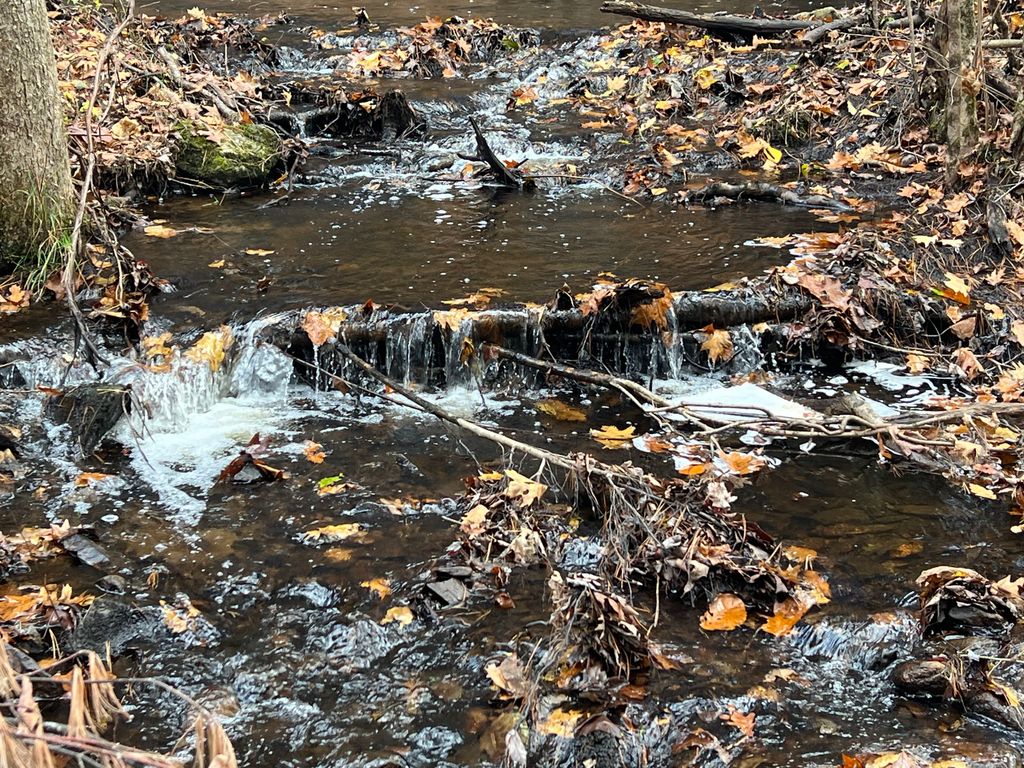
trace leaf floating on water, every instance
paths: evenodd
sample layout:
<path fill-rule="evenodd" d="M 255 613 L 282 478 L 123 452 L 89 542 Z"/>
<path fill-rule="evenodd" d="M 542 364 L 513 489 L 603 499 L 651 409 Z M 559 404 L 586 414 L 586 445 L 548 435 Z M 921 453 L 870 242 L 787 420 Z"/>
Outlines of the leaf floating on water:
<path fill-rule="evenodd" d="M 204 362 L 208 364 L 212 372 L 217 372 L 221 366 L 225 357 L 226 350 L 230 348 L 233 342 L 233 334 L 231 328 L 223 324 L 217 331 L 211 331 L 206 333 L 190 348 L 185 353 L 187 358 L 195 362 Z"/>
<path fill-rule="evenodd" d="M 325 526 L 304 532 L 299 536 L 304 543 L 332 543 L 363 536 L 363 527 L 358 523 L 344 523 Z"/>
<path fill-rule="evenodd" d="M 537 410 L 554 418 L 559 421 L 570 422 L 585 422 L 587 419 L 587 414 L 584 410 L 570 405 L 560 400 L 552 398 L 538 401 L 533 405 Z"/>
<path fill-rule="evenodd" d="M 377 594 L 380 599 L 386 599 L 392 592 L 389 580 L 382 578 L 374 578 L 374 579 L 363 581 L 360 585 Z"/>
<path fill-rule="evenodd" d="M 505 475 L 510 480 L 504 493 L 506 497 L 516 501 L 519 507 L 528 508 L 539 500 L 547 490 L 547 486 L 524 476 L 514 470 L 505 470 Z"/>
<path fill-rule="evenodd" d="M 343 481 L 344 475 L 339 474 L 320 479 L 317 484 L 318 495 L 322 496 L 339 494 L 360 487 L 356 483 Z"/>
<path fill-rule="evenodd" d="M 166 239 L 176 236 L 179 231 L 171 227 L 159 224 L 154 224 L 145 227 L 144 232 L 147 236 Z"/>
<path fill-rule="evenodd" d="M 731 705 L 728 712 L 720 717 L 727 723 L 740 730 L 744 737 L 749 738 L 753 736 L 754 732 L 754 726 L 756 717 L 755 713 L 745 713 L 741 712 Z"/>
<path fill-rule="evenodd" d="M 721 593 L 715 597 L 710 604 L 707 611 L 701 617 L 699 626 L 708 631 L 731 631 L 742 625 L 747 619 L 747 608 L 741 599 L 732 593 Z"/>
<path fill-rule="evenodd" d="M 592 429 L 590 433 L 592 438 L 608 449 L 620 449 L 631 443 L 635 435 L 635 427 L 631 426 L 624 428 L 619 428 L 612 425 L 607 425 L 597 429 Z"/>
<path fill-rule="evenodd" d="M 253 256 L 262 257 L 271 255 L 275 253 L 275 250 L 262 249 L 254 248 L 248 248 L 244 250 L 245 255 Z"/>
<path fill-rule="evenodd" d="M 75 480 L 76 487 L 85 487 L 97 482 L 101 482 L 114 477 L 113 475 L 96 472 L 83 472 L 78 475 Z"/>
<path fill-rule="evenodd" d="M 304 455 L 307 460 L 314 464 L 319 464 L 323 463 L 326 457 L 321 444 L 311 440 L 307 440 L 304 444 Z"/>
<path fill-rule="evenodd" d="M 403 606 L 390 608 L 380 622 L 383 626 L 392 623 L 397 623 L 403 626 L 410 624 L 413 620 L 414 616 L 410 608 Z"/>
<path fill-rule="evenodd" d="M 770 634 L 779 637 L 789 634 L 795 626 L 807 612 L 810 606 L 807 601 L 800 601 L 790 596 L 776 607 L 774 615 L 765 622 L 761 628 Z"/>

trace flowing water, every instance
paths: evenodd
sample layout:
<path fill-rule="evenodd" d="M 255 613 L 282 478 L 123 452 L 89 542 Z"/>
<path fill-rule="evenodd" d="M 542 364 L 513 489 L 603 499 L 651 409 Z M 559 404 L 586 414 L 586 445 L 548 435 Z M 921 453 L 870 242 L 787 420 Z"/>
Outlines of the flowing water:
<path fill-rule="evenodd" d="M 133 235 L 125 241 L 178 289 L 153 299 L 151 334 L 167 328 L 187 336 L 231 322 L 236 343 L 220 371 L 180 358 L 169 373 L 149 373 L 127 358 L 113 360 L 114 375 L 145 408 L 118 426 L 117 442 L 87 460 L 76 455 L 67 428 L 50 423 L 35 387 L 61 385 L 61 354 L 71 346 L 43 309 L 21 314 L 4 331 L 0 423 L 26 424 L 26 469 L 0 513 L 3 531 L 64 518 L 93 527 L 138 612 L 126 623 L 121 672 L 163 677 L 222 713 L 245 766 L 459 766 L 492 764 L 504 733 L 484 667 L 519 640 L 545 636 L 544 572 L 528 569 L 514 573 L 508 588 L 516 607 L 506 610 L 470 603 L 400 625 L 379 623 L 390 606 L 417 600 L 433 563 L 456 537 L 451 501 L 464 477 L 500 458 L 492 446 L 452 432 L 408 410 L 328 389 L 318 391 L 292 375 L 292 362 L 260 334 L 288 322 L 279 314 L 309 306 L 381 301 L 421 310 L 486 287 L 504 289 L 513 300 L 545 301 L 565 281 L 580 291 L 601 271 L 661 280 L 676 288 L 703 288 L 770 267 L 784 256 L 746 244 L 754 237 L 822 228 L 804 212 L 753 206 L 706 211 L 635 205 L 608 193 L 599 181 L 574 187 L 550 185 L 531 195 L 498 195 L 443 177 L 471 145 L 466 116 L 486 118 L 499 153 L 540 164 L 570 160 L 598 169 L 609 151 L 562 126 L 524 123 L 502 115 L 502 87 L 472 80 L 404 85 L 432 128 L 426 144 L 399 144 L 381 156 L 365 145 L 323 144 L 286 204 L 266 205 L 270 197 L 170 197 L 148 211 L 185 232 L 170 241 Z M 913 747 L 934 758 L 964 756 L 981 765 L 1020 765 L 1022 743 L 997 727 L 899 699 L 888 682 L 891 665 L 914 648 L 913 581 L 923 568 L 944 564 L 971 566 L 993 577 L 1021 571 L 1024 559 L 1004 513 L 981 507 L 942 480 L 878 466 L 870 448 L 839 445 L 794 455 L 741 491 L 735 508 L 779 538 L 818 550 L 834 599 L 788 639 L 742 631 L 705 634 L 698 627 L 699 608 L 665 597 L 655 637 L 681 665 L 645 681 L 646 701 L 617 704 L 613 714 L 642 732 L 651 766 L 681 764 L 669 748 L 700 728 L 712 729 L 729 707 L 757 714 L 756 737 L 738 765 L 835 766 L 843 754 Z M 509 384 L 483 392 L 447 370 L 449 387 L 434 391 L 410 363 L 430 340 L 405 320 L 389 337 L 382 361 L 457 412 L 502 425 L 524 439 L 562 449 L 595 448 L 586 435 L 591 424 L 618 423 L 629 411 L 612 398 Z M 483 14 L 565 35 L 609 23 L 593 3 L 486 0 L 415 6 L 376 2 L 368 10 L 378 23 L 412 23 L 427 14 Z M 774 381 L 784 391 L 810 403 L 845 388 L 898 399 L 942 383 L 897 378 L 889 371 L 809 369 Z M 132 705 L 137 718 L 120 735 L 166 750 L 188 719 L 186 706 L 142 687 Z M 290 474 L 282 483 L 217 483 L 220 471 L 257 432 L 270 444 L 265 460 Z M 345 26 L 352 10 L 307 0 L 285 4 L 221 0 L 206 10 L 294 13 L 299 24 Z M 34 569 L 28 577 L 90 589 L 102 572 L 61 559 Z M 588 425 L 565 424 L 538 415 L 531 402 L 550 394 L 573 400 L 588 411 Z M 721 383 L 720 375 L 693 376 L 666 363 L 658 387 L 675 394 Z M 360 523 L 360 536 L 323 547 L 303 539 L 302 532 L 337 523 Z M 171 635 L 157 606 L 187 601 L 200 612 L 184 634 Z M 546 765 L 618 765 L 619 758 L 577 753 L 564 744 L 542 761 Z M 341 473 L 357 487 L 340 495 L 318 495 L 318 480 Z M 142 9 L 175 15 L 194 3 L 160 0 Z M 394 594 L 380 600 L 362 583 L 388 578 Z M 322 444 L 326 459 L 314 465 L 303 455 L 307 439 Z M 300 49 L 296 69 L 316 70 L 316 55 Z M 83 485 L 74 482 L 83 469 L 111 477 Z M 627 361 L 644 371 L 650 356 L 633 349 Z M 694 8 L 748 11 L 736 0 Z M 438 356 L 458 361 L 458 339 Z M 79 365 L 69 381 L 87 381 L 90 374 Z M 380 499 L 410 501 L 397 513 Z"/>

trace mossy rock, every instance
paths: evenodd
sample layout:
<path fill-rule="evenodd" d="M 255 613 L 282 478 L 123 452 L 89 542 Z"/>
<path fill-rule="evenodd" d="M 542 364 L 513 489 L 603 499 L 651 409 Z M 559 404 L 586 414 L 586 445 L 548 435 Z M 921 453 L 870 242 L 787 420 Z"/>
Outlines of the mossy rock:
<path fill-rule="evenodd" d="M 241 186 L 252 186 L 264 183 L 282 159 L 282 143 L 276 132 L 269 127 L 250 123 L 246 124 L 227 125 L 222 128 L 223 138 L 219 143 L 215 143 L 199 133 L 192 122 L 181 122 L 177 127 L 178 142 L 176 160 L 178 174 L 220 189 Z"/>

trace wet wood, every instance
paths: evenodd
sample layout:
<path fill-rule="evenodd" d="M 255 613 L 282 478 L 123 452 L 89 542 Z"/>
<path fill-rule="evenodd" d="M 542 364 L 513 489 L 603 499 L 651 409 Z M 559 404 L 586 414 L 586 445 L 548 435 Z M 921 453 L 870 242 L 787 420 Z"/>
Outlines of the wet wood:
<path fill-rule="evenodd" d="M 792 189 L 764 182 L 731 183 L 725 182 L 715 182 L 688 193 L 686 198 L 687 202 L 709 202 L 718 197 L 738 201 L 750 200 L 775 203 L 808 208 L 821 208 L 839 211 L 853 211 L 850 206 L 840 201 L 821 195 L 803 195 Z"/>
<path fill-rule="evenodd" d="M 470 115 L 469 120 L 474 132 L 477 150 L 477 155 L 470 155 L 460 154 L 459 157 L 472 161 L 485 163 L 496 181 L 502 186 L 514 189 L 532 189 L 534 185 L 532 181 L 528 179 L 518 170 L 510 167 L 498 157 L 489 144 L 479 125 L 474 117 Z"/>
<path fill-rule="evenodd" d="M 816 21 L 792 19 L 764 19 L 727 15 L 703 15 L 666 7 L 647 5 L 621 0 L 606 0 L 600 8 L 601 12 L 627 16 L 647 21 L 693 26 L 720 35 L 750 39 L 755 35 L 768 36 L 782 32 L 809 29 L 821 26 L 821 22 Z"/>

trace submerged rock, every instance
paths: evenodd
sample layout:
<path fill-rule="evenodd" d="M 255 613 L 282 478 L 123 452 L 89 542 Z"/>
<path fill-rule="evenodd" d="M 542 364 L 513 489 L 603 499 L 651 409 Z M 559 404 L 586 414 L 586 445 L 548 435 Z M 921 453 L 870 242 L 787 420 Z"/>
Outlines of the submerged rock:
<path fill-rule="evenodd" d="M 215 142 L 203 135 L 192 122 L 184 121 L 177 126 L 178 144 L 176 158 L 176 167 L 179 174 L 218 188 L 259 185 L 265 182 L 281 161 L 283 152 L 281 139 L 273 129 L 266 126 L 249 123 L 245 124 L 227 125 L 220 129 L 223 135 L 221 141 Z"/>
<path fill-rule="evenodd" d="M 68 637 L 68 645 L 71 651 L 91 650 L 105 656 L 109 644 L 110 653 L 115 656 L 120 655 L 131 641 L 143 635 L 149 626 L 149 621 L 145 615 L 125 600 L 113 596 L 103 595 L 96 599 L 82 617 L 78 625 Z"/>
<path fill-rule="evenodd" d="M 92 454 L 103 439 L 123 417 L 131 411 L 131 390 L 126 386 L 100 383 L 81 385 L 51 398 L 47 404 L 48 413 L 56 422 L 67 424 L 72 430 L 76 442 L 85 456 Z"/>

